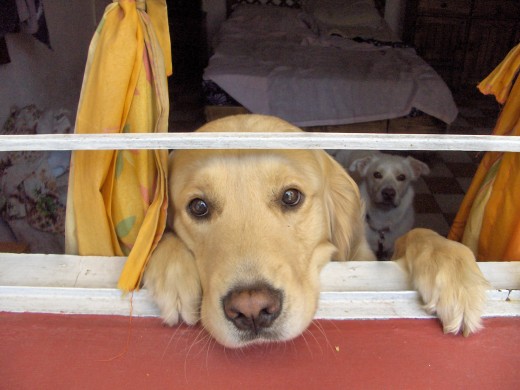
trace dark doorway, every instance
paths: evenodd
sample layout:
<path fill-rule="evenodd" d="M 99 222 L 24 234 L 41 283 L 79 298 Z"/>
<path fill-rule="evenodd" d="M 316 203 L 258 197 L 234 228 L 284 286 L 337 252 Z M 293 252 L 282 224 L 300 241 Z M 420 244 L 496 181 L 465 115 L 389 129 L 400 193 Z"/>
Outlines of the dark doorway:
<path fill-rule="evenodd" d="M 203 118 L 202 72 L 207 63 L 206 24 L 205 14 L 202 9 L 202 0 L 167 0 L 172 53 L 173 75 L 169 78 L 170 102 L 170 131 L 192 131 L 202 124 Z"/>

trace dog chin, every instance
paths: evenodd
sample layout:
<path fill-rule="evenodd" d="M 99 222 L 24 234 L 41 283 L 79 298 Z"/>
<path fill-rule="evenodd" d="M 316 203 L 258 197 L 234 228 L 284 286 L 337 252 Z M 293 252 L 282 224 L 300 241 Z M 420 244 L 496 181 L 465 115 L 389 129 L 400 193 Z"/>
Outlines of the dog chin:
<path fill-rule="evenodd" d="M 256 333 L 249 331 L 243 331 L 232 328 L 228 328 L 228 330 L 223 332 L 219 331 L 214 331 L 217 329 L 206 326 L 206 330 L 213 336 L 218 343 L 227 348 L 237 349 L 270 343 L 278 343 L 288 341 L 297 337 L 308 327 L 310 323 L 305 326 L 300 327 L 287 333 L 287 330 L 284 326 L 272 329 L 263 330 L 256 334 Z"/>

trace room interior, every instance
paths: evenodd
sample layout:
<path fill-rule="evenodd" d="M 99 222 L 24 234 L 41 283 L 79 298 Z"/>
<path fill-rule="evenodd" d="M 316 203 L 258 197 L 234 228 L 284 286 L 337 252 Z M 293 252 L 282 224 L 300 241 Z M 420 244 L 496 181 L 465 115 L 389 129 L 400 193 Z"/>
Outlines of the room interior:
<path fill-rule="evenodd" d="M 406 43 L 413 45 L 421 56 L 441 75 L 453 94 L 459 113 L 455 121 L 447 127 L 439 127 L 439 131 L 451 134 L 490 134 L 500 111 L 500 106 L 493 97 L 480 94 L 476 88 L 476 83 L 491 71 L 518 39 L 520 23 L 511 16 L 515 6 L 511 1 L 482 2 L 477 0 L 455 2 L 447 7 L 431 2 L 390 0 L 386 2 L 376 2 L 381 12 L 385 14 Z M 6 81 L 6 87 L 0 98 L 0 119 L 5 123 L 12 107 L 22 107 L 32 104 L 44 108 L 61 108 L 67 110 L 72 123 L 78 100 L 86 52 L 91 35 L 108 1 L 97 0 L 82 3 L 66 16 L 74 22 L 63 25 L 64 9 L 58 3 L 46 4 L 45 12 L 53 49 L 51 50 L 27 34 L 8 34 L 4 40 L 11 62 L 0 66 L 0 77 Z M 202 75 L 213 50 L 212 43 L 226 12 L 226 2 L 167 0 L 174 74 L 168 79 L 170 99 L 169 132 L 191 132 L 206 122 L 205 99 L 202 87 Z M 415 154 L 432 168 L 430 175 L 420 179 L 416 186 L 417 226 L 430 227 L 442 234 L 446 235 L 482 154 L 476 153 L 439 152 Z M 5 236 L 1 241 L 8 242 L 19 241 L 26 250 L 31 245 L 22 239 L 15 239 L 4 222 L 2 230 Z M 39 78 L 41 67 L 55 70 L 49 77 Z M 453 23 L 463 22 L 466 30 L 453 29 Z M 413 133 L 417 128 L 406 129 Z M 27 66 L 18 67 L 21 62 Z M 80 30 L 75 25 L 85 27 Z"/>
<path fill-rule="evenodd" d="M 346 321 L 321 320 L 315 322 L 302 338 L 283 344 L 237 351 L 221 348 L 206 338 L 199 327 L 181 326 L 175 329 L 159 325 L 159 319 L 118 316 L 29 314 L 0 313 L 0 328 L 3 335 L 0 350 L 0 371 L 7 387 L 20 388 L 37 383 L 39 388 L 238 388 L 253 381 L 248 387 L 299 388 L 386 388 L 390 382 L 401 388 L 458 388 L 462 380 L 468 387 L 513 388 L 518 381 L 515 359 L 519 347 L 518 318 L 489 318 L 485 320 L 486 328 L 480 336 L 466 338 L 443 335 L 437 320 L 431 319 L 417 321 L 398 319 L 379 321 L 354 320 Z M 444 133 L 490 135 L 502 107 L 490 96 L 484 96 L 477 91 L 476 83 L 488 74 L 520 39 L 520 21 L 514 18 L 517 0 L 460 0 L 448 2 L 421 0 L 387 0 L 385 13 L 398 28 L 403 39 L 416 47 L 418 52 L 443 78 L 452 92 L 460 114 Z M 79 96 L 88 46 L 108 0 L 61 0 L 44 2 L 52 50 L 25 34 L 7 34 L 5 42 L 10 61 L 0 66 L 0 79 L 4 86 L 0 95 L 0 123 L 7 121 L 13 106 L 20 108 L 30 105 L 69 111 L 72 124 Z M 212 52 L 212 39 L 226 13 L 226 0 L 168 0 L 174 71 L 168 81 L 170 96 L 169 132 L 191 132 L 206 122 L 202 74 Z M 479 152 L 438 152 L 414 154 L 430 166 L 432 172 L 417 183 L 415 203 L 417 225 L 430 227 L 445 236 L 482 156 Z M 32 252 L 31 241 L 16 239 L 8 226 L 0 225 L 0 252 Z M 478 13 L 481 7 L 493 7 L 494 13 Z"/>

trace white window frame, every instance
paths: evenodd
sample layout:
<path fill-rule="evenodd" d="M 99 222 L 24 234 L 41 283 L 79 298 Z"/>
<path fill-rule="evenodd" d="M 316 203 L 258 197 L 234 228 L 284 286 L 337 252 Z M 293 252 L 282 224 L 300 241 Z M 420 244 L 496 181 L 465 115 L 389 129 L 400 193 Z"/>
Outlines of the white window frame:
<path fill-rule="evenodd" d="M 497 151 L 520 152 L 520 137 L 472 135 L 454 135 L 307 133 L 177 133 L 155 134 L 151 133 L 86 135 L 71 134 L 45 135 L 0 135 L 0 151 L 167 149 L 332 149 L 462 151 Z M 159 312 L 145 289 L 125 295 L 115 287 L 126 258 L 112 257 L 0 253 L 0 311 L 75 314 L 98 314 L 111 315 L 158 316 Z M 334 262 L 328 264 L 321 273 L 322 290 L 316 319 L 337 319 L 431 318 L 422 308 L 418 294 L 410 287 L 404 272 L 394 262 Z M 520 262 L 479 262 L 479 266 L 493 287 L 489 291 L 484 317 L 520 317 Z"/>

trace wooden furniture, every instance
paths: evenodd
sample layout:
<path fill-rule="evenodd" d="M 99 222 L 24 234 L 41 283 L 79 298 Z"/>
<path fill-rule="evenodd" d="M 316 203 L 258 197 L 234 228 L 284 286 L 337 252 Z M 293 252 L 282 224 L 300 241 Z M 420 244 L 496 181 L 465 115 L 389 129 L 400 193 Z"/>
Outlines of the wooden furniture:
<path fill-rule="evenodd" d="M 520 41 L 520 2 L 516 0 L 409 0 L 407 4 L 405 20 L 404 37 L 405 42 L 412 44 L 416 47 L 418 54 L 434 67 L 452 89 L 470 85 L 475 85 L 489 74 L 500 62 L 514 45 Z"/>

